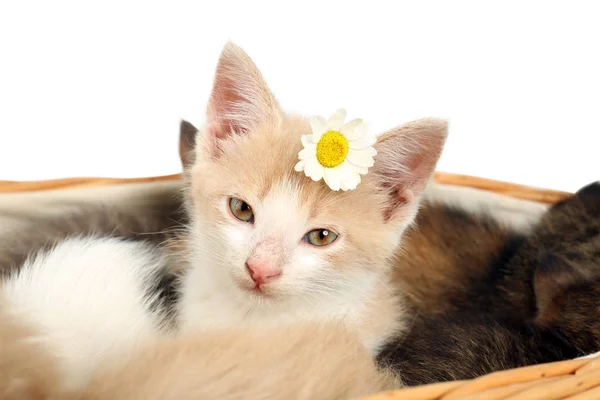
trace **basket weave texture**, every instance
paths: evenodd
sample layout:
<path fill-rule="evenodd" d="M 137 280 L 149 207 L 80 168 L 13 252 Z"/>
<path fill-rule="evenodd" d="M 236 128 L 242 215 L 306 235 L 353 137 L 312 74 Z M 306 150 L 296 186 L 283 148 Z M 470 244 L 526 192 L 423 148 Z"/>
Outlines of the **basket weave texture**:
<path fill-rule="evenodd" d="M 441 383 L 376 394 L 363 400 L 432 400 L 436 399 L 451 400 L 474 400 L 543 399 L 600 400 L 600 356 L 595 357 L 544 364 L 497 372 L 473 380 Z M 433 180 L 440 183 L 480 189 L 517 198 L 551 204 L 570 196 L 570 193 L 535 188 L 470 176 L 437 172 Z M 128 179 L 110 178 L 74 178 L 54 180 L 21 182 L 13 181 L 0 181 L 0 193 L 32 191 L 99 186 L 103 185 L 172 180 L 180 179 L 180 174 L 166 176 Z"/>
<path fill-rule="evenodd" d="M 571 360 L 531 366 L 492 373 L 469 381 L 458 381 L 441 383 L 381 393 L 360 400 L 463 400 L 503 400 L 530 399 L 551 400 L 558 399 L 581 400 L 600 400 L 600 357 L 596 356 L 592 358 Z"/>

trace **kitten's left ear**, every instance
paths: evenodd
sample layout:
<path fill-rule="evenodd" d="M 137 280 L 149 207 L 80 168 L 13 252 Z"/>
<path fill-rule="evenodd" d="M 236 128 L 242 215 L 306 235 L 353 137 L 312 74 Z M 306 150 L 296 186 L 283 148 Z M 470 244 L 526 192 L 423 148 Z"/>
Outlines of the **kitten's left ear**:
<path fill-rule="evenodd" d="M 448 131 L 448 121 L 434 118 L 428 118 L 415 121 L 396 128 L 380 136 L 374 146 L 377 151 L 375 158 L 375 164 L 369 174 L 373 176 L 377 185 L 388 193 L 390 200 L 389 207 L 386 213 L 386 218 L 392 218 L 398 209 L 407 204 L 414 203 L 417 197 L 424 191 L 434 172 L 444 146 Z"/>
<path fill-rule="evenodd" d="M 212 90 L 207 109 L 207 122 L 203 138 L 213 156 L 218 156 L 220 148 L 220 143 L 232 135 L 248 133 L 258 124 L 262 122 L 273 122 L 280 116 L 281 112 L 278 104 L 255 64 L 241 48 L 230 42 L 226 44 L 222 52 L 217 66 Z"/>

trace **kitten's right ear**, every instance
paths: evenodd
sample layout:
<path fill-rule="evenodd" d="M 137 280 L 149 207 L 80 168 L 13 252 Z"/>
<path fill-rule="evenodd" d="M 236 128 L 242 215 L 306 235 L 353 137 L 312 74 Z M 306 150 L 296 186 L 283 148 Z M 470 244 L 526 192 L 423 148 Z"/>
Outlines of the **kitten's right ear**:
<path fill-rule="evenodd" d="M 556 254 L 548 253 L 539 258 L 538 264 L 534 273 L 533 285 L 537 308 L 537 321 L 541 323 L 550 323 L 562 312 L 558 303 L 559 298 L 571 287 L 586 282 L 589 278 L 585 272 L 573 265 L 566 259 Z"/>
<path fill-rule="evenodd" d="M 448 131 L 448 121 L 434 118 L 427 118 L 405 124 L 381 135 L 374 146 L 377 151 L 373 168 L 369 175 L 373 175 L 376 185 L 388 193 L 389 200 L 388 208 L 385 212 L 387 220 L 397 215 L 403 218 L 408 217 L 405 212 L 395 213 L 404 206 L 414 204 L 416 198 L 422 194 L 433 175 L 445 143 Z M 411 207 L 412 213 L 416 213 L 416 207 Z"/>
<path fill-rule="evenodd" d="M 217 66 L 212 90 L 207 109 L 207 123 L 202 135 L 203 146 L 214 157 L 219 155 L 222 142 L 232 135 L 249 133 L 253 127 L 262 122 L 274 122 L 281 114 L 279 106 L 258 69 L 248 55 L 239 47 L 230 42 L 226 44 L 222 52 Z"/>
<path fill-rule="evenodd" d="M 196 141 L 196 137 L 198 133 L 198 129 L 194 125 L 187 121 L 182 120 L 180 124 L 179 149 L 179 153 L 181 162 L 184 169 L 188 168 L 194 163 L 195 155 L 194 153 Z"/>

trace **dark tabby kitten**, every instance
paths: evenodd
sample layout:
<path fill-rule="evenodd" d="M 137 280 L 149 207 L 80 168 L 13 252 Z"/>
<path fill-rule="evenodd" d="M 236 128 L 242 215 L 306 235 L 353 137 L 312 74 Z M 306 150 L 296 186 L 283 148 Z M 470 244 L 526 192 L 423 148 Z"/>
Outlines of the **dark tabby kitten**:
<path fill-rule="evenodd" d="M 487 281 L 479 283 L 473 290 L 472 302 L 478 302 L 477 295 L 483 300 L 477 304 L 463 304 L 464 309 L 444 316 L 419 318 L 409 334 L 389 344 L 380 355 L 380 362 L 400 371 L 406 385 L 417 385 L 449 380 L 469 379 L 494 371 L 573 358 L 600 350 L 600 318 L 596 317 L 600 311 L 600 183 L 594 183 L 578 191 L 575 196 L 557 204 L 546 213 L 531 236 L 518 245 L 512 244 L 508 247 L 515 250 L 511 257 L 492 264 Z"/>

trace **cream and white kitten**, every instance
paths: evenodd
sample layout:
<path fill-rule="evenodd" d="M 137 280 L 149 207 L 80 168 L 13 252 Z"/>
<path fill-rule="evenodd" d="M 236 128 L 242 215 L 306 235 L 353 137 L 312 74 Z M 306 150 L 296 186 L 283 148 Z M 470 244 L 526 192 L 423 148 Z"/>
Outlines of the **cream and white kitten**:
<path fill-rule="evenodd" d="M 394 129 L 380 136 L 375 146 L 377 153 L 375 164 L 355 191 L 333 192 L 323 181 L 315 182 L 294 170 L 302 145 L 299 137 L 312 129 L 306 119 L 283 112 L 250 58 L 238 47 L 228 43 L 221 55 L 207 112 L 207 123 L 197 136 L 193 166 L 188 169 L 187 208 L 192 222 L 189 229 L 187 262 L 191 265 L 183 280 L 182 296 L 179 308 L 183 328 L 232 325 L 246 320 L 266 324 L 319 319 L 340 318 L 356 330 L 369 350 L 376 351 L 384 337 L 402 326 L 401 308 L 386 286 L 390 258 L 399 244 L 403 231 L 412 222 L 417 210 L 419 197 L 429 181 L 441 152 L 447 133 L 447 122 L 435 119 L 424 119 Z M 311 245 L 305 238 L 309 232 L 336 232 L 338 238 L 325 246 Z M 248 269 L 257 269 L 267 282 L 257 285 Z"/>
<path fill-rule="evenodd" d="M 174 258 L 165 256 L 146 244 L 103 238 L 74 238 L 58 245 L 54 250 L 30 259 L 25 267 L 1 285 L 11 307 L 18 310 L 24 321 L 42 330 L 41 339 L 57 356 L 70 389 L 84 387 L 97 365 L 109 363 L 123 356 L 139 342 L 164 330 L 166 313 L 156 289 L 168 268 L 183 270 L 176 309 L 176 324 L 184 333 L 248 325 L 253 329 L 318 321 L 341 320 L 349 330 L 355 333 L 368 351 L 374 354 L 386 338 L 405 328 L 401 300 L 387 287 L 391 260 L 403 234 L 416 215 L 420 197 L 430 179 L 445 142 L 448 123 L 437 119 L 423 119 L 392 129 L 377 138 L 375 163 L 356 190 L 338 193 L 294 170 L 301 144 L 300 136 L 312 130 L 306 118 L 284 114 L 251 60 L 238 46 L 227 44 L 221 55 L 207 112 L 207 120 L 196 141 L 193 166 L 187 171 L 186 203 L 191 222 Z M 316 243 L 305 240 L 311 231 L 318 237 L 325 229 L 338 237 L 330 243 Z"/>

